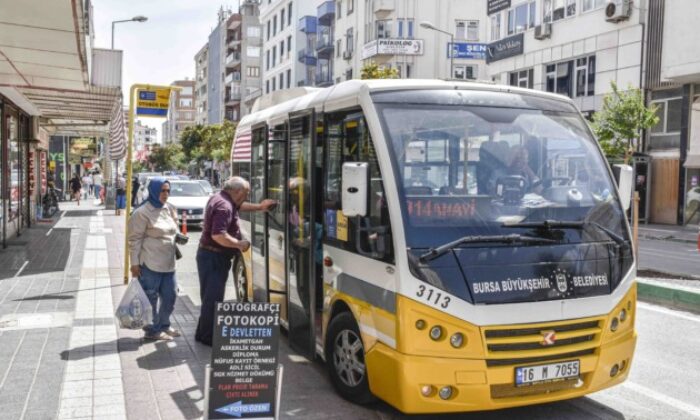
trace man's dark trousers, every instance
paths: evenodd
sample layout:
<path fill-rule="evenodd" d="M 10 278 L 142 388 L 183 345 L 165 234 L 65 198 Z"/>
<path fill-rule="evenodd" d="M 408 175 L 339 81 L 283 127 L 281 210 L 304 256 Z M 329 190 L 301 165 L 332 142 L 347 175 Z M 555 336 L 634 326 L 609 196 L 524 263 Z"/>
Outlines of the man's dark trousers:
<path fill-rule="evenodd" d="M 216 303 L 224 301 L 225 286 L 228 278 L 232 263 L 230 254 L 219 253 L 199 248 L 196 257 L 197 267 L 199 276 L 201 305 L 201 311 L 195 337 L 196 341 L 211 345 L 213 333 L 213 327 Z"/>

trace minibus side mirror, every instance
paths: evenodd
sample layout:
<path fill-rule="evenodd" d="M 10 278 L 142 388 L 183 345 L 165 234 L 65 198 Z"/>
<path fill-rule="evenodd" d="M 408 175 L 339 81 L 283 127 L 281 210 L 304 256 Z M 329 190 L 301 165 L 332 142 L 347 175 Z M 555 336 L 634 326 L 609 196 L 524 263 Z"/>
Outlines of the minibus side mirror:
<path fill-rule="evenodd" d="M 345 162 L 342 167 L 342 211 L 344 215 L 348 217 L 357 216 L 366 216 L 368 208 L 368 183 L 369 165 L 365 162 Z"/>
<path fill-rule="evenodd" d="M 633 169 L 630 165 L 616 164 L 613 167 L 614 175 L 617 183 L 621 204 L 624 210 L 627 211 L 630 207 L 633 188 Z"/>

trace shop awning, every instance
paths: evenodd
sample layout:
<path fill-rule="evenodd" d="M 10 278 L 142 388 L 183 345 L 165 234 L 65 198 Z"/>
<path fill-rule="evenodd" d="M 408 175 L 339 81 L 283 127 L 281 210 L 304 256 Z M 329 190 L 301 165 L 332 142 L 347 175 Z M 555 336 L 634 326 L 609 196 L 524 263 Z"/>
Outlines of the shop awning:
<path fill-rule="evenodd" d="M 41 116 L 40 123 L 49 133 L 64 132 L 87 134 L 98 132 L 105 133 L 110 119 L 112 108 L 121 95 L 121 51 L 92 49 L 93 34 L 89 32 L 92 27 L 90 3 L 79 0 L 51 1 L 38 0 L 0 0 L 0 86 L 17 105 L 30 114 Z"/>
<path fill-rule="evenodd" d="M 126 155 L 126 133 L 124 121 L 124 113 L 123 113 L 121 101 L 119 101 L 113 106 L 109 127 L 109 156 L 110 160 L 116 160 L 123 159 Z"/>

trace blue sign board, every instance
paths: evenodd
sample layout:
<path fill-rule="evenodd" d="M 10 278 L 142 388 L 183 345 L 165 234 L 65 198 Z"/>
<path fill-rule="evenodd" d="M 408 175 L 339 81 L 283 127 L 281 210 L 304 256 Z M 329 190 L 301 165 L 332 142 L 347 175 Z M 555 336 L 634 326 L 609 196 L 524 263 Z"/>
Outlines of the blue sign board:
<path fill-rule="evenodd" d="M 465 59 L 478 59 L 485 60 L 488 49 L 488 44 L 461 42 L 456 42 L 454 43 L 448 43 L 447 52 L 447 57 L 450 58 L 450 50 L 452 53 L 452 58 Z"/>

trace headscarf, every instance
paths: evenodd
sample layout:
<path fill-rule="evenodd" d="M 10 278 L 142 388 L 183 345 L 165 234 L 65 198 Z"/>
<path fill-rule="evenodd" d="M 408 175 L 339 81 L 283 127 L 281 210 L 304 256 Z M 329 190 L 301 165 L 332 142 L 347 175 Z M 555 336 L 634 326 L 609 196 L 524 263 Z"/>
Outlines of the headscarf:
<path fill-rule="evenodd" d="M 155 177 L 151 178 L 148 184 L 148 194 L 147 201 L 156 208 L 162 208 L 163 204 L 160 200 L 160 194 L 163 184 L 170 182 L 163 177 Z"/>

